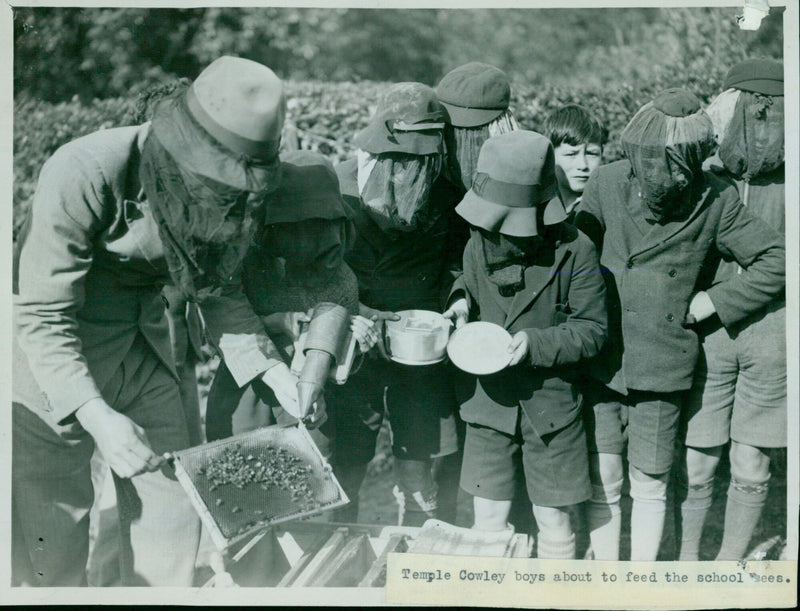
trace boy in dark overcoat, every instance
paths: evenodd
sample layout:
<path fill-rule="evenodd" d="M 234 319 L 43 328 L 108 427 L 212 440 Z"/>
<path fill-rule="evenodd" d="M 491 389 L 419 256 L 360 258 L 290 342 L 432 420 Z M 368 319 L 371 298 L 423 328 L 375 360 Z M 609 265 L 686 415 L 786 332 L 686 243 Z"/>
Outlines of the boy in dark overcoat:
<path fill-rule="evenodd" d="M 451 306 L 445 314 L 460 326 L 469 318 L 495 323 L 512 334 L 510 364 L 495 374 L 478 376 L 459 372 L 455 382 L 462 418 L 467 424 L 461 486 L 474 496 L 475 529 L 495 531 L 506 529 L 514 488 L 514 456 L 521 451 L 525 478 L 539 532 L 537 553 L 539 558 L 574 558 L 575 539 L 567 508 L 590 498 L 587 448 L 578 395 L 573 383 L 578 363 L 599 353 L 606 336 L 605 290 L 595 249 L 589 239 L 564 221 L 567 215 L 557 193 L 553 148 L 546 137 L 531 131 L 519 130 L 488 139 L 481 150 L 473 186 L 455 210 L 471 224 L 471 236 L 464 253 L 464 273 L 454 286 Z"/>
<path fill-rule="evenodd" d="M 457 255 L 451 248 L 451 211 L 458 199 L 458 190 L 442 177 L 444 158 L 444 112 L 432 89 L 420 83 L 396 83 L 383 94 L 367 127 L 356 135 L 357 157 L 337 166 L 342 196 L 356 228 L 356 242 L 344 258 L 357 276 L 362 316 L 378 319 L 379 327 L 392 312 L 413 309 L 440 311 L 452 284 L 451 270 Z M 337 441 L 337 445 L 348 448 L 337 459 L 337 473 L 356 494 L 374 450 L 374 443 L 385 408 L 388 412 L 392 431 L 396 498 L 401 522 L 417 526 L 430 516 L 454 522 L 456 486 L 452 474 L 458 467 L 455 410 L 449 364 L 442 362 L 421 365 L 403 364 L 380 356 L 365 359 L 361 369 L 342 386 L 329 386 L 326 398 L 332 412 L 347 416 L 352 430 L 339 432 L 351 441 Z M 357 507 L 353 502 L 346 512 L 340 512 L 339 519 L 354 520 Z"/>
<path fill-rule="evenodd" d="M 622 133 L 622 146 L 627 158 L 599 168 L 588 181 L 575 223 L 597 242 L 608 285 L 610 336 L 604 351 L 590 369 L 597 383 L 586 385 L 593 491 L 588 510 L 590 534 L 595 558 L 617 560 L 619 552 L 622 452 L 627 442 L 632 503 L 631 560 L 656 560 L 665 518 L 668 475 L 673 462 L 679 415 L 697 363 L 699 344 L 695 324 L 716 313 L 723 325 L 731 326 L 759 309 L 784 290 L 785 254 L 782 236 L 743 207 L 734 185 L 702 170 L 702 163 L 715 146 L 712 124 L 694 95 L 679 88 L 663 91 L 636 113 Z M 719 255 L 737 261 L 744 271 L 704 291 L 698 291 L 704 269 Z"/>

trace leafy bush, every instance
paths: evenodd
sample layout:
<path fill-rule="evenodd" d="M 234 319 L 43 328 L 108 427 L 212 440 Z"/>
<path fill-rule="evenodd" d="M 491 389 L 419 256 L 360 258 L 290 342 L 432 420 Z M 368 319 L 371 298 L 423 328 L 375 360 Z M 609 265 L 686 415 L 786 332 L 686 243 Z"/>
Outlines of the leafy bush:
<path fill-rule="evenodd" d="M 24 216 L 24 212 L 33 196 L 39 171 L 44 162 L 63 144 L 79 137 L 100 129 L 125 125 L 124 118 L 132 106 L 132 102 L 120 99 L 95 100 L 90 105 L 83 105 L 76 98 L 69 102 L 51 104 L 31 99 L 15 101 L 14 116 L 14 168 L 13 202 L 14 208 L 14 239 Z"/>
<path fill-rule="evenodd" d="M 99 129 L 132 124 L 147 116 L 146 95 L 137 99 L 115 98 L 96 100 L 85 106 L 76 98 L 69 102 L 53 104 L 27 99 L 15 100 L 14 147 L 14 237 L 33 194 L 41 165 L 59 146 L 71 140 Z M 536 87 L 522 83 L 513 83 L 512 108 L 523 127 L 538 130 L 549 112 L 563 103 L 579 103 L 593 110 L 606 124 L 610 137 L 605 153 L 607 162 L 621 157 L 618 141 L 620 132 L 635 111 L 657 92 L 669 86 L 685 86 L 707 102 L 720 91 L 725 68 L 709 69 L 677 67 L 674 71 L 660 73 L 646 82 L 619 85 L 612 88 L 544 86 Z M 308 82 L 287 82 L 288 117 L 284 146 L 318 151 L 336 163 L 354 154 L 352 137 L 366 125 L 379 96 L 389 84 L 376 82 L 342 83 Z"/>

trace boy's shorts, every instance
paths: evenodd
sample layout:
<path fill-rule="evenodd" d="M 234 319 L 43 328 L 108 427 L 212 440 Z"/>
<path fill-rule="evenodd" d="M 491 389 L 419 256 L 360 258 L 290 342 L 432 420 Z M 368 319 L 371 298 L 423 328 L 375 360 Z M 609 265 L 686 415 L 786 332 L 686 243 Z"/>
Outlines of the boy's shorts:
<path fill-rule="evenodd" d="M 519 409 L 516 435 L 510 435 L 485 426 L 469 423 L 467 427 L 460 484 L 463 489 L 472 495 L 493 500 L 513 500 L 515 487 L 515 470 L 514 457 L 517 452 L 522 452 L 522 462 L 528 494 L 533 504 L 548 507 L 562 507 L 577 504 L 591 497 L 591 489 L 588 474 L 588 456 L 583 422 L 578 417 L 564 428 L 540 437 L 533 428 L 527 416 Z"/>
<path fill-rule="evenodd" d="M 684 392 L 656 392 L 631 390 L 627 396 L 611 390 L 597 382 L 589 381 L 584 386 L 584 415 L 590 453 L 622 454 L 627 442 L 628 462 L 646 474 L 661 474 L 669 471 L 674 460 L 676 439 L 679 428 L 679 420 Z"/>
<path fill-rule="evenodd" d="M 787 446 L 787 380 L 785 326 L 785 308 L 780 307 L 740 331 L 733 339 L 724 328 L 719 328 L 705 337 L 692 388 L 688 396 L 684 414 L 685 440 L 686 445 L 699 448 L 717 447 L 725 444 L 730 439 L 752 446 L 770 448 Z"/>

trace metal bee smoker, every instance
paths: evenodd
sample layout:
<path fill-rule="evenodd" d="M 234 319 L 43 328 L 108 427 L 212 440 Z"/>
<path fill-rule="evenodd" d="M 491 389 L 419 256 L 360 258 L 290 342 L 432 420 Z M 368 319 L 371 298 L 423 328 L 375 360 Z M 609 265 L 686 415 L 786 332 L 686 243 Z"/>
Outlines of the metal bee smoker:
<path fill-rule="evenodd" d="M 302 326 L 300 334 L 295 346 L 295 351 L 291 366 L 292 372 L 298 375 L 298 400 L 301 413 L 307 413 L 322 394 L 327 380 L 332 379 L 338 384 L 345 384 L 350 372 L 356 351 L 356 341 L 350 329 L 350 318 L 346 307 L 330 302 L 320 302 L 310 312 L 310 322 Z"/>

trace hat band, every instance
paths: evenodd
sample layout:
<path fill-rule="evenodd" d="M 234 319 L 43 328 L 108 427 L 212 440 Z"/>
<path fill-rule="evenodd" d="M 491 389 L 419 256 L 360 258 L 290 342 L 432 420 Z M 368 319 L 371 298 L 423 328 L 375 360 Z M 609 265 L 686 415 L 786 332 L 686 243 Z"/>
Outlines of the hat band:
<path fill-rule="evenodd" d="M 271 161 L 278 153 L 280 140 L 257 141 L 244 137 L 229 130 L 220 124 L 207 113 L 198 100 L 192 86 L 187 89 L 186 98 L 187 106 L 194 119 L 212 136 L 220 143 L 234 152 L 244 154 L 260 160 Z"/>
<path fill-rule="evenodd" d="M 508 101 L 502 101 L 494 103 L 483 103 L 479 105 L 464 105 L 463 103 L 440 100 L 443 103 L 445 103 L 455 107 L 467 110 L 500 110 L 498 111 L 508 110 L 509 106 Z"/>
<path fill-rule="evenodd" d="M 445 127 L 445 123 L 439 122 L 407 123 L 403 121 L 387 121 L 387 126 L 390 131 L 420 131 L 442 129 Z"/>
<path fill-rule="evenodd" d="M 491 202 L 517 208 L 529 208 L 539 203 L 552 199 L 556 194 L 556 187 L 554 182 L 546 188 L 540 185 L 523 185 L 497 180 L 485 173 L 477 172 L 472 187 L 475 194 Z"/>

